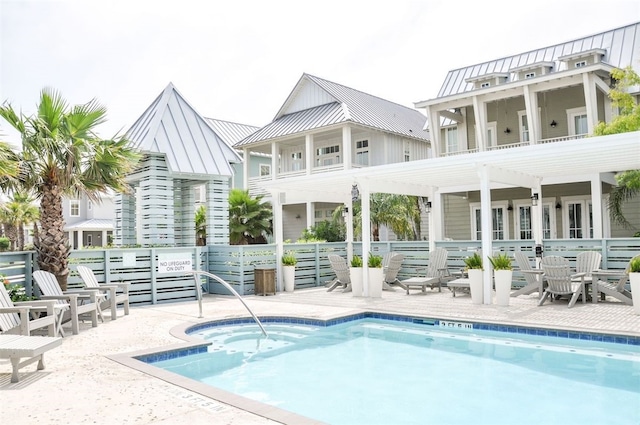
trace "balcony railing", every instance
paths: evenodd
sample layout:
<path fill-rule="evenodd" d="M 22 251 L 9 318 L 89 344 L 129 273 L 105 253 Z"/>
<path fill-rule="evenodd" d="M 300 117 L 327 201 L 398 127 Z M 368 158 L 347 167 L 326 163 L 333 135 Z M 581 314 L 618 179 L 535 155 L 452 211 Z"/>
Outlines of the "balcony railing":
<path fill-rule="evenodd" d="M 574 135 L 558 137 L 554 138 L 542 139 L 538 141 L 538 144 L 544 144 L 568 141 L 580 139 L 585 138 L 588 134 L 582 134 L 578 135 Z M 531 144 L 530 142 L 515 142 L 517 143 L 504 144 L 500 145 L 492 146 L 487 149 L 489 151 L 494 151 L 515 148 L 523 146 L 527 146 Z M 448 156 L 463 155 L 463 154 L 479 152 L 477 148 L 462 150 L 454 152 L 450 152 L 442 153 L 441 156 Z"/>

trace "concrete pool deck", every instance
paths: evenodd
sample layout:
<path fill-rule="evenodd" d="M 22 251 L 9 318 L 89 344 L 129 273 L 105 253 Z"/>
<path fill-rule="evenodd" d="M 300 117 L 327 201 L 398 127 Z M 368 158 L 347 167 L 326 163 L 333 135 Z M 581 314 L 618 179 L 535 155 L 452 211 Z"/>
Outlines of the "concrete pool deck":
<path fill-rule="evenodd" d="M 71 335 L 70 329 L 61 346 L 45 354 L 46 370 L 36 371 L 35 364 L 20 370 L 20 383 L 10 383 L 11 365 L 7 360 L 0 361 L 0 402 L 2 422 L 9 424 L 197 424 L 272 424 L 277 422 L 133 369 L 113 360 L 123 354 L 175 345 L 184 341 L 171 335 L 171 330 L 187 323 L 198 323 L 224 318 L 249 316 L 242 304 L 232 297 L 206 295 L 203 302 L 203 319 L 198 318 L 198 305 L 196 301 L 136 307 L 126 317 L 119 308 L 117 320 L 111 322 L 107 311 L 104 322 L 94 329 L 89 322 L 81 324 L 80 335 Z M 267 296 L 245 296 L 244 300 L 257 315 L 285 315 L 323 319 L 356 312 L 371 311 L 455 320 L 467 320 L 559 329 L 640 336 L 640 315 L 634 315 L 633 308 L 612 299 L 595 304 L 579 302 L 569 310 L 565 300 L 537 306 L 537 293 L 510 299 L 510 306 L 472 305 L 469 295 L 458 295 L 454 298 L 449 290 L 405 293 L 401 288 L 393 292 L 384 291 L 381 299 L 355 298 L 350 293 L 326 292 L 325 287 Z M 291 423 L 298 423 L 292 415 Z"/>

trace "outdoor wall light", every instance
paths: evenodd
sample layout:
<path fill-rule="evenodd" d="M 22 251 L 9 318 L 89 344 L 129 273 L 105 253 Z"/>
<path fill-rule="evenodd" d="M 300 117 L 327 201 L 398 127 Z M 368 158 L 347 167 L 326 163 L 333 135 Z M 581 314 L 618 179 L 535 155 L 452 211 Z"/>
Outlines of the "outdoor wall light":
<path fill-rule="evenodd" d="M 432 204 L 430 201 L 427 201 L 425 204 L 425 211 L 426 213 L 430 213 L 431 212 Z"/>
<path fill-rule="evenodd" d="M 555 206 L 556 209 L 561 209 L 562 207 L 561 203 L 559 202 L 557 202 Z"/>
<path fill-rule="evenodd" d="M 539 198 L 539 197 L 538 193 L 534 193 L 531 197 L 532 204 L 533 206 L 537 206 Z"/>
<path fill-rule="evenodd" d="M 550 124 L 551 127 L 554 128 L 558 125 L 557 124 L 555 120 L 552 120 L 552 122 Z"/>
<path fill-rule="evenodd" d="M 300 218 L 301 220 L 301 216 L 299 213 L 298 216 L 297 214 L 295 218 L 299 220 Z"/>
<path fill-rule="evenodd" d="M 348 207 L 345 206 L 342 211 L 342 216 L 343 218 L 348 216 L 349 212 L 349 211 Z"/>
<path fill-rule="evenodd" d="M 510 128 L 507 127 L 504 131 L 505 134 L 509 134 L 511 132 Z"/>
<path fill-rule="evenodd" d="M 359 200 L 359 190 L 357 184 L 353 184 L 351 190 L 352 202 L 355 202 Z"/>

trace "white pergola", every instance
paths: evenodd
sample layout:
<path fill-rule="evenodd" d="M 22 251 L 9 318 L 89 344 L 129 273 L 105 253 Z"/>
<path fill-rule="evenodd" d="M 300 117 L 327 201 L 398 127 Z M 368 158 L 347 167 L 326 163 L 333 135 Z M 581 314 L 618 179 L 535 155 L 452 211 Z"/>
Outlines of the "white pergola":
<path fill-rule="evenodd" d="M 342 203 L 348 207 L 347 228 L 348 256 L 352 257 L 352 205 L 351 190 L 354 183 L 358 186 L 362 203 L 362 229 L 362 249 L 365 253 L 371 250 L 369 197 L 372 192 L 412 195 L 429 198 L 432 205 L 429 221 L 430 249 L 435 248 L 435 241 L 442 239 L 442 194 L 479 190 L 481 203 L 481 245 L 483 253 L 492 253 L 491 190 L 518 187 L 528 188 L 541 199 L 543 185 L 590 181 L 593 207 L 594 238 L 603 238 L 602 195 L 602 181 L 614 184 L 613 173 L 633 169 L 640 169 L 640 131 L 609 136 L 591 137 L 569 141 L 527 146 L 399 163 L 274 180 L 259 184 L 272 194 L 277 258 L 281 257 L 283 252 L 282 205 L 308 201 Z M 542 201 L 532 208 L 532 228 L 535 243 L 542 243 Z M 491 304 L 491 269 L 487 266 L 484 271 L 484 301 Z M 363 273 L 365 293 L 368 293 L 367 266 L 365 260 Z M 282 280 L 278 277 L 278 288 L 282 287 Z M 277 275 L 281 276 L 280 263 Z"/>

